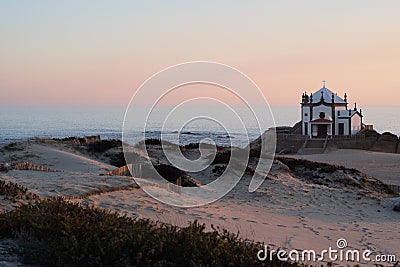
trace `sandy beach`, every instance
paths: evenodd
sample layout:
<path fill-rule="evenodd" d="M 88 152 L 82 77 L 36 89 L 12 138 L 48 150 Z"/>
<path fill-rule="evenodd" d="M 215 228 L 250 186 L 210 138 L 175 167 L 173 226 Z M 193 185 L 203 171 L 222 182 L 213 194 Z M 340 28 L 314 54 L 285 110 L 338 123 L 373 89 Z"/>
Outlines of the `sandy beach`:
<path fill-rule="evenodd" d="M 270 174 L 258 190 L 249 194 L 248 187 L 251 177 L 246 174 L 232 191 L 221 199 L 211 204 L 195 208 L 178 208 L 161 203 L 149 196 L 136 185 L 132 177 L 100 175 L 116 168 L 94 156 L 91 156 L 67 145 L 51 141 L 29 141 L 18 143 L 18 148 L 8 152 L 3 148 L 0 153 L 0 162 L 21 162 L 25 161 L 55 169 L 54 173 L 31 170 L 11 170 L 5 173 L 0 173 L 1 180 L 14 182 L 26 187 L 32 192 L 44 198 L 56 196 L 62 196 L 69 201 L 82 203 L 136 217 L 146 218 L 184 227 L 189 221 L 198 220 L 210 229 L 211 225 L 224 228 L 246 239 L 263 242 L 274 248 L 295 249 L 299 250 L 312 249 L 319 251 L 336 246 L 336 240 L 343 237 L 347 240 L 349 248 L 363 250 L 368 249 L 377 254 L 400 255 L 399 241 L 400 231 L 398 227 L 400 220 L 400 213 L 392 210 L 393 197 L 379 192 L 364 192 L 338 186 L 333 186 L 311 183 L 301 179 L 289 171 L 287 166 L 277 162 L 273 164 Z M 376 177 L 384 177 L 383 181 L 394 181 L 394 174 L 400 172 L 400 165 L 394 164 L 399 155 L 389 155 L 363 151 L 338 151 L 326 154 L 307 156 L 307 158 L 344 165 L 354 168 L 364 166 L 363 171 Z M 12 209 L 12 203 L 2 202 L 1 209 L 6 210 Z M 362 164 L 368 159 L 376 165 Z M 340 161 L 332 160 L 340 153 Z M 202 179 L 200 174 L 197 179 Z"/>

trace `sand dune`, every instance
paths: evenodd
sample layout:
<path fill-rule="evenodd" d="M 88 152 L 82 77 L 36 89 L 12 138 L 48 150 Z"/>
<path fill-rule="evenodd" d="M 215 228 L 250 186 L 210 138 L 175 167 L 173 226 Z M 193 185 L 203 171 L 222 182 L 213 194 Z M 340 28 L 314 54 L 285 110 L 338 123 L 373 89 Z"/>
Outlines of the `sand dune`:
<path fill-rule="evenodd" d="M 346 238 L 350 248 L 369 249 L 376 253 L 393 254 L 400 256 L 400 231 L 398 227 L 400 220 L 400 213 L 393 211 L 390 200 L 368 197 L 350 189 L 309 183 L 292 174 L 283 164 L 275 163 L 270 174 L 259 189 L 253 193 L 247 192 L 251 176 L 245 175 L 236 187 L 221 200 L 205 206 L 194 208 L 181 208 L 165 205 L 150 197 L 141 189 L 136 187 L 132 178 L 120 176 L 102 176 L 98 175 L 115 168 L 105 163 L 58 143 L 25 142 L 21 151 L 1 151 L 0 162 L 27 161 L 56 169 L 63 172 L 22 171 L 13 170 L 6 173 L 0 173 L 0 179 L 15 182 L 26 187 L 31 191 L 42 197 L 60 196 L 69 197 L 69 201 L 90 204 L 102 208 L 114 210 L 124 214 L 146 218 L 182 226 L 193 220 L 227 229 L 232 232 L 239 232 L 241 237 L 266 243 L 275 248 L 281 247 L 289 249 L 313 249 L 317 251 L 336 246 L 337 238 Z M 340 159 L 351 167 L 361 166 L 362 161 L 354 158 L 355 151 L 345 151 Z M 395 169 L 394 160 L 381 165 L 380 171 L 389 173 Z M 332 152 L 332 154 L 315 156 L 324 161 L 328 161 L 340 152 Z M 179 193 L 169 192 L 173 196 L 179 197 Z M 367 166 L 367 170 L 373 170 L 372 166 Z M 160 187 L 153 190 L 165 190 Z M 202 179 L 201 174 L 195 178 Z M 350 166 L 350 158 L 354 159 Z M 1 208 L 8 203 L 2 203 Z M 207 176 L 211 173 L 203 173 Z"/>
<path fill-rule="evenodd" d="M 316 161 L 345 166 L 349 168 L 354 168 L 372 176 L 386 183 L 400 185 L 400 176 L 398 175 L 400 172 L 400 154 L 377 152 L 363 150 L 347 149 L 340 149 L 327 152 L 323 154 L 301 155 L 287 155 L 287 157 L 299 158 Z"/>

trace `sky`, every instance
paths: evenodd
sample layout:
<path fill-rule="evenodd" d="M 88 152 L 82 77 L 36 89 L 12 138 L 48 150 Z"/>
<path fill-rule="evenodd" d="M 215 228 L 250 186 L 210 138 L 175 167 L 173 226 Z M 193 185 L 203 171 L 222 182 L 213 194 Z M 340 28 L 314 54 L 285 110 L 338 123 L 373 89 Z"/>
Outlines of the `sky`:
<path fill-rule="evenodd" d="M 299 105 L 303 91 L 312 92 L 322 87 L 322 80 L 326 80 L 326 86 L 340 95 L 347 93 L 351 102 L 357 101 L 358 106 L 377 105 L 400 105 L 400 15 L 400 1 L 236 1 L 43 1 L 8 1 L 2 0 L 0 6 L 0 105 L 33 106 L 123 106 L 127 104 L 137 88 L 150 76 L 169 66 L 190 61 L 213 61 L 229 65 L 243 72 L 257 84 L 271 105 Z M 194 95 L 181 90 L 179 97 L 171 97 L 169 104 Z M 229 102 L 231 98 L 223 96 Z"/>

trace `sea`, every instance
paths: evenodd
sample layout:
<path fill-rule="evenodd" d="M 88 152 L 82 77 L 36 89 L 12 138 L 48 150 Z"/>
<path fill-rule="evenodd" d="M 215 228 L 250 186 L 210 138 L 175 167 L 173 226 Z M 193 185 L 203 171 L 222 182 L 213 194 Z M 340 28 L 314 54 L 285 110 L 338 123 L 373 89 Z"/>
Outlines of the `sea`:
<path fill-rule="evenodd" d="M 103 139 L 122 139 L 122 132 L 126 107 L 24 107 L 2 106 L 0 110 L 0 144 L 34 138 L 61 138 L 74 136 L 78 137 L 98 135 Z M 166 116 L 170 108 L 158 109 L 152 121 L 145 127 L 139 123 L 130 123 L 129 130 L 125 125 L 124 134 L 125 138 L 139 142 L 145 131 L 146 138 L 162 138 L 175 143 L 186 144 L 198 142 L 202 140 L 211 141 L 218 145 L 227 146 L 232 145 L 242 147 L 258 137 L 261 133 L 270 127 L 279 126 L 292 126 L 300 120 L 300 106 L 272 106 L 271 109 L 274 120 L 270 120 L 261 127 L 244 111 L 240 116 L 244 122 L 252 121 L 248 123 L 245 131 L 236 125 L 230 116 L 223 117 L 217 107 L 195 107 L 200 114 L 202 110 L 220 115 L 220 123 L 201 120 L 185 125 L 179 119 L 169 120 L 166 126 Z M 381 133 L 390 132 L 400 136 L 400 106 L 370 106 L 363 107 L 364 123 L 374 125 L 374 129 Z M 138 121 L 146 115 L 147 108 L 143 108 L 142 112 L 137 112 Z"/>

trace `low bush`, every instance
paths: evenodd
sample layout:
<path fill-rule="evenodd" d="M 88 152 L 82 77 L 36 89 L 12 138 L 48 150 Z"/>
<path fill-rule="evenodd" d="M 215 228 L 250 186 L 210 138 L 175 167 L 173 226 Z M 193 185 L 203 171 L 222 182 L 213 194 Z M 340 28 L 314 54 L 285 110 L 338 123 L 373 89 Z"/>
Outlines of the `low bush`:
<path fill-rule="evenodd" d="M 153 138 L 148 138 L 150 139 L 146 139 L 145 142 L 146 145 L 161 145 L 161 139 Z"/>
<path fill-rule="evenodd" d="M 118 167 L 118 168 L 126 165 L 125 157 L 123 152 L 121 152 L 113 154 L 105 155 L 109 157 L 110 163 L 112 165 Z"/>
<path fill-rule="evenodd" d="M 231 154 L 230 150 L 225 150 L 227 151 L 218 151 L 215 156 L 214 161 L 213 159 L 212 164 L 228 164 L 230 160 Z"/>
<path fill-rule="evenodd" d="M 157 171 L 162 177 L 170 182 L 174 183 L 179 177 L 182 177 L 186 175 L 187 174 L 183 171 L 171 165 L 161 164 L 155 164 L 154 167 Z"/>
<path fill-rule="evenodd" d="M 68 142 L 73 142 L 77 144 L 85 144 L 86 142 L 85 138 L 83 137 L 69 136 L 71 137 L 57 138 L 53 138 L 51 139 L 55 141 Z"/>
<path fill-rule="evenodd" d="M 112 139 L 110 140 L 103 140 L 87 144 L 87 149 L 89 152 L 96 153 L 101 153 L 106 151 L 112 148 L 116 147 L 120 147 L 122 146 L 122 142 L 120 140 Z"/>
<path fill-rule="evenodd" d="M 5 199 L 11 200 L 15 203 L 19 200 L 26 200 L 34 202 L 38 200 L 39 200 L 39 196 L 28 191 L 27 188 L 12 182 L 8 182 L 1 180 L 0 181 L 0 196 L 1 196 L 0 200 L 3 199 L 7 200 Z"/>
<path fill-rule="evenodd" d="M 4 149 L 8 151 L 20 151 L 24 149 L 24 148 L 17 143 L 15 142 L 11 142 L 13 143 L 10 143 L 4 146 Z"/>
<path fill-rule="evenodd" d="M 341 166 L 334 165 L 318 162 L 311 161 L 307 160 L 290 158 L 282 157 L 277 157 L 276 159 L 288 166 L 291 171 L 295 171 L 297 168 L 302 167 L 306 168 L 310 170 L 319 170 L 320 173 L 332 173 L 338 170 L 344 170 L 345 168 Z"/>
<path fill-rule="evenodd" d="M 183 146 L 185 149 L 199 149 L 199 145 L 201 144 L 198 143 L 190 143 Z"/>
<path fill-rule="evenodd" d="M 225 230 L 214 229 L 210 232 L 205 232 L 205 226 L 195 222 L 183 228 L 157 223 L 142 219 L 134 219 L 98 209 L 65 202 L 61 199 L 43 200 L 35 205 L 24 205 L 13 211 L 0 215 L 0 237 L 5 238 L 19 236 L 19 244 L 21 256 L 25 263 L 46 266 L 300 266 L 295 263 L 279 261 L 275 255 L 269 260 L 262 262 L 257 259 L 257 253 L 263 245 L 257 243 L 246 242 Z"/>
<path fill-rule="evenodd" d="M 0 195 L 11 197 L 19 199 L 23 197 L 23 196 L 27 194 L 27 188 L 24 187 L 12 182 L 8 182 L 1 180 L 0 181 Z"/>

